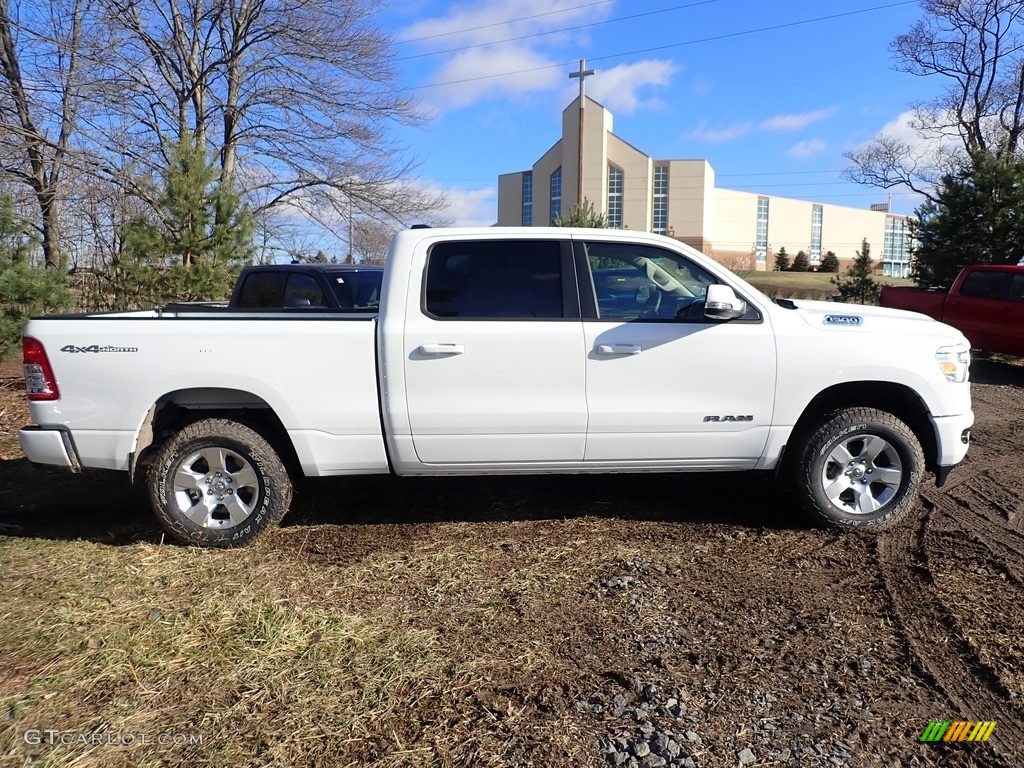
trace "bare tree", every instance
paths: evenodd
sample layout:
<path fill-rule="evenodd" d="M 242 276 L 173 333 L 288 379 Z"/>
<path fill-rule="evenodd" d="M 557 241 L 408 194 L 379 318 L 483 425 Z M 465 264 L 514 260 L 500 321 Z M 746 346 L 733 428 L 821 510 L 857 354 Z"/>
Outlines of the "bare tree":
<path fill-rule="evenodd" d="M 0 87 L 4 91 L 0 106 L 0 142 L 3 146 L 3 174 L 31 187 L 39 212 L 38 224 L 46 265 L 56 268 L 61 262 L 59 210 L 62 179 L 76 129 L 81 95 L 83 37 L 91 0 L 54 0 L 47 4 L 27 5 L 23 16 L 19 5 L 12 8 L 9 0 L 0 0 Z"/>
<path fill-rule="evenodd" d="M 239 189 L 257 215 L 264 209 L 286 207 L 300 212 L 341 234 L 350 210 L 405 219 L 436 209 L 443 200 L 407 182 L 412 167 L 386 136 L 391 125 L 415 123 L 419 119 L 409 99 L 394 87 L 391 41 L 372 23 L 377 5 L 370 0 L 101 0 L 114 43 L 105 66 L 116 119 L 109 121 L 108 148 L 131 157 L 134 173 L 154 173 L 169 160 L 169 147 L 190 135 L 216 159 L 220 186 Z"/>
<path fill-rule="evenodd" d="M 891 43 L 897 69 L 921 77 L 938 79 L 944 83 L 937 98 L 912 105 L 911 136 L 884 135 L 845 155 L 854 165 L 846 174 L 852 181 L 885 188 L 904 185 L 928 197 L 943 174 L 972 166 L 974 158 L 985 152 L 1000 157 L 1015 155 L 1021 148 L 1024 121 L 1024 3 L 1020 0 L 923 0 L 922 5 L 925 17 Z"/>
<path fill-rule="evenodd" d="M 398 227 L 369 217 L 360 217 L 353 222 L 352 233 L 352 252 L 358 262 L 372 264 L 385 264 L 390 243 Z"/>

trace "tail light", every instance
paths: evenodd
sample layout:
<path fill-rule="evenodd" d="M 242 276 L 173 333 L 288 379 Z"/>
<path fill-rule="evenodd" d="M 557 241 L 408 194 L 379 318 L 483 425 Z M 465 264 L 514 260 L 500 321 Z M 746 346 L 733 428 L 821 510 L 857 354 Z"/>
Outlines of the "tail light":
<path fill-rule="evenodd" d="M 23 337 L 23 360 L 27 389 L 27 393 L 29 401 L 53 401 L 61 398 L 55 375 L 49 361 L 43 344 L 35 338 Z"/>

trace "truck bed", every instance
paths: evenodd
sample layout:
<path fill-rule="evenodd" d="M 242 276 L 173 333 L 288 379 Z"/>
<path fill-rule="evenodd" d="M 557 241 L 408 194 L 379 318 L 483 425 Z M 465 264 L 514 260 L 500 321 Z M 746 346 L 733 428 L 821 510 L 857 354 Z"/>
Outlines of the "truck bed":
<path fill-rule="evenodd" d="M 79 382 L 73 389 L 63 392 L 59 403 L 32 402 L 33 420 L 42 427 L 74 427 L 75 448 L 83 466 L 126 470 L 142 418 L 154 403 L 166 406 L 216 402 L 221 408 L 270 408 L 290 436 L 304 474 L 317 476 L 388 471 L 379 416 L 375 355 L 375 317 L 367 315 L 342 316 L 335 312 L 297 313 L 205 308 L 201 310 L 154 310 L 34 318 L 26 328 L 26 336 L 43 341 L 58 380 Z"/>
<path fill-rule="evenodd" d="M 888 308 L 919 312 L 942 322 L 946 292 L 937 289 L 897 286 L 882 286 L 880 304 Z"/>

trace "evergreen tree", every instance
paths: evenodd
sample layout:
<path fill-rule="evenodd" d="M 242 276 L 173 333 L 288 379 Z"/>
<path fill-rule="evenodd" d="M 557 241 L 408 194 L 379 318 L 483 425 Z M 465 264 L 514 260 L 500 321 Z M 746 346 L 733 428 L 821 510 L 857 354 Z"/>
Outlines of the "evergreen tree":
<path fill-rule="evenodd" d="M 15 351 L 19 345 L 24 325 L 31 316 L 71 308 L 72 297 L 66 286 L 66 273 L 62 268 L 55 269 L 32 265 L 30 257 L 39 244 L 29 225 L 15 213 L 13 198 L 0 195 L 0 360 Z"/>
<path fill-rule="evenodd" d="M 554 226 L 565 227 L 608 228 L 607 214 L 597 212 L 593 204 L 585 197 L 582 203 L 572 206 L 568 216 L 558 215 L 553 222 Z"/>
<path fill-rule="evenodd" d="M 977 157 L 973 167 L 957 174 L 944 176 L 934 201 L 928 201 L 917 209 L 916 237 L 917 245 L 914 255 L 914 278 L 923 284 L 944 287 L 950 285 L 963 266 L 970 264 L 1016 264 L 1024 255 L 1024 158 L 999 159 L 991 154 Z"/>
<path fill-rule="evenodd" d="M 774 266 L 774 271 L 785 271 L 789 269 L 790 265 L 790 260 L 785 247 L 780 248 L 775 257 Z"/>
<path fill-rule="evenodd" d="M 819 272 L 832 273 L 838 273 L 839 269 L 839 261 L 837 255 L 832 251 L 827 251 L 825 255 L 822 258 L 819 267 Z"/>
<path fill-rule="evenodd" d="M 830 280 L 836 285 L 840 296 L 843 301 L 863 304 L 877 304 L 880 286 L 872 277 L 872 260 L 870 256 L 870 245 L 865 237 L 862 242 L 861 250 L 857 252 L 855 260 L 847 269 L 846 276 L 838 275 Z"/>
<path fill-rule="evenodd" d="M 143 306 L 171 301 L 215 300 L 227 298 L 240 268 L 251 261 L 254 253 L 252 217 L 233 190 L 222 188 L 215 183 L 217 174 L 204 149 L 189 138 L 174 147 L 159 196 L 159 222 L 140 216 L 131 219 L 124 228 L 124 253 L 115 265 L 116 290 L 123 306 Z"/>
<path fill-rule="evenodd" d="M 801 250 L 795 256 L 789 270 L 796 272 L 807 272 L 810 268 L 810 264 L 808 256 L 805 251 Z"/>

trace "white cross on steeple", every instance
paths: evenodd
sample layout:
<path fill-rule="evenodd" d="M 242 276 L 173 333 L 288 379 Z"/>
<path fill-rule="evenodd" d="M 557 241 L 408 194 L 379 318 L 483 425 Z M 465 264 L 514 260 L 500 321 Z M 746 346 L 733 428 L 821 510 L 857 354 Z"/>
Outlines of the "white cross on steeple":
<path fill-rule="evenodd" d="M 585 91 L 584 84 L 585 78 L 596 74 L 596 71 L 592 69 L 586 69 L 586 63 L 584 58 L 579 61 L 579 70 L 575 72 L 571 72 L 569 75 L 570 78 L 579 78 L 579 86 L 581 105 L 581 107 Z"/>

